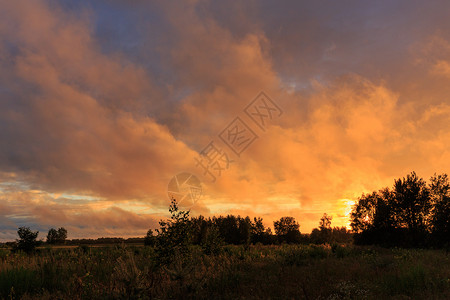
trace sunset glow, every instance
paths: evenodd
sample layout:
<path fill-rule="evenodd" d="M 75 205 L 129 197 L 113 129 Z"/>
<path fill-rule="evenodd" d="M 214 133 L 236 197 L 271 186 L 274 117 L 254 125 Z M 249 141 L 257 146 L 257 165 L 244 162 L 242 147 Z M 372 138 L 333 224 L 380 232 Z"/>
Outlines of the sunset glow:
<path fill-rule="evenodd" d="M 300 232 L 308 233 L 317 226 L 324 212 L 333 217 L 332 226 L 348 226 L 351 207 L 360 195 L 392 184 L 393 180 L 414 170 L 426 180 L 435 173 L 450 172 L 450 21 L 448 14 L 449 2 L 438 1 L 442 6 L 410 1 L 345 2 L 335 1 L 315 2 L 288 1 L 284 7 L 273 1 L 145 1 L 23 1 L 0 0 L 0 241 L 15 240 L 18 226 L 29 226 L 44 233 L 50 228 L 66 227 L 70 238 L 89 237 L 143 237 L 149 228 L 156 228 L 160 219 L 168 216 L 168 184 L 174 176 L 184 172 L 195 175 L 201 183 L 201 191 L 193 184 L 183 187 L 183 192 L 198 196 L 190 207 L 192 216 L 237 215 L 263 218 L 265 225 L 273 228 L 273 220 L 292 215 L 300 224 Z M 213 147 L 220 152 L 221 172 L 212 163 L 208 174 L 197 159 Z M 245 136 L 232 136 L 243 128 L 247 129 Z"/>

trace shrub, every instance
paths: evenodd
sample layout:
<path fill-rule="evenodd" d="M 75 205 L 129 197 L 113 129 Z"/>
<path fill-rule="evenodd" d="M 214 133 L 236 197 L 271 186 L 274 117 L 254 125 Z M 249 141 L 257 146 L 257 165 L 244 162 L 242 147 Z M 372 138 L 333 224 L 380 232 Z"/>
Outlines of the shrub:
<path fill-rule="evenodd" d="M 37 244 L 37 241 L 36 241 L 39 231 L 35 232 L 31 231 L 29 227 L 20 227 L 18 230 L 18 234 L 20 239 L 17 240 L 17 245 L 15 250 L 21 250 L 27 253 L 30 253 L 34 251 Z"/>

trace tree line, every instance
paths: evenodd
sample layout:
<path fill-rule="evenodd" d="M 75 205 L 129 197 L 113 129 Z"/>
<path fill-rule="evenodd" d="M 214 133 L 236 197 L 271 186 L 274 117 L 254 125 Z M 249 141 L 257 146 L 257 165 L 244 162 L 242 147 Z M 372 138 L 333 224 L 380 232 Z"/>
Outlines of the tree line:
<path fill-rule="evenodd" d="M 387 246 L 414 247 L 448 247 L 450 243 L 450 182 L 447 174 L 435 175 L 431 177 L 429 183 L 412 172 L 405 177 L 394 180 L 392 188 L 387 187 L 371 193 L 361 195 L 353 207 L 350 221 L 354 234 L 355 244 L 377 244 Z"/>
<path fill-rule="evenodd" d="M 17 233 L 19 237 L 15 242 L 7 242 L 6 245 L 10 245 L 14 251 L 23 251 L 27 253 L 33 252 L 38 245 L 44 244 L 43 240 L 37 240 L 38 234 L 39 236 L 39 231 L 32 231 L 29 227 L 23 226 L 19 227 Z M 67 237 L 67 230 L 63 227 L 57 229 L 51 228 L 48 232 L 46 242 L 48 244 L 54 245 L 57 244 L 65 244 Z"/>
<path fill-rule="evenodd" d="M 331 227 L 331 216 L 324 214 L 319 223 L 319 228 L 315 228 L 310 234 L 301 234 L 300 229 L 300 225 L 294 217 L 287 216 L 273 222 L 274 233 L 270 227 L 265 227 L 262 217 L 255 217 L 252 219 L 248 216 L 244 217 L 232 215 L 205 218 L 204 216 L 194 217 L 189 217 L 189 211 L 183 211 L 179 209 L 176 200 L 173 198 L 169 210 L 173 216 L 167 221 L 160 221 L 160 229 L 153 230 L 149 229 L 145 238 L 145 245 L 156 245 L 160 239 L 177 240 L 181 243 L 187 243 L 202 246 L 206 252 L 210 252 L 224 244 L 243 245 L 255 244 L 259 243 L 264 245 L 275 244 L 290 243 L 288 244 L 313 243 L 319 244 L 326 243 L 348 243 L 352 242 L 352 233 L 344 227 Z"/>
<path fill-rule="evenodd" d="M 159 229 L 154 230 L 149 229 L 145 238 L 131 238 L 127 239 L 119 238 L 77 239 L 67 240 L 67 231 L 63 226 L 57 229 L 51 228 L 48 232 L 45 242 L 37 239 L 39 231 L 33 231 L 28 227 L 19 227 L 18 232 L 19 239 L 14 242 L 7 243 L 16 251 L 33 252 L 36 246 L 47 244 L 52 245 L 64 245 L 135 243 L 142 243 L 154 246 L 161 237 L 171 240 L 171 245 L 181 242 L 194 245 L 200 245 L 209 253 L 216 251 L 219 247 L 226 244 L 241 245 L 258 244 L 269 245 L 287 243 L 291 244 L 310 243 L 320 244 L 327 243 L 352 243 L 352 233 L 344 227 L 331 227 L 331 216 L 324 214 L 319 223 L 319 228 L 315 228 L 310 234 L 300 234 L 300 225 L 294 217 L 285 216 L 274 222 L 274 234 L 270 227 L 265 227 L 262 217 L 254 217 L 254 218 L 231 215 L 206 218 L 203 216 L 189 217 L 189 211 L 180 210 L 174 198 L 169 208 L 172 217 L 168 220 L 161 220 Z"/>
<path fill-rule="evenodd" d="M 450 243 L 450 181 L 447 174 L 433 175 L 428 183 L 414 172 L 395 180 L 392 188 L 387 187 L 359 197 L 352 209 L 350 219 L 352 232 L 343 227 L 331 227 L 332 217 L 325 213 L 320 220 L 318 228 L 314 228 L 310 234 L 301 234 L 300 225 L 294 217 L 287 216 L 273 222 L 274 232 L 263 224 L 263 219 L 259 217 L 252 218 L 231 215 L 206 218 L 202 216 L 190 218 L 189 211 L 180 210 L 174 198 L 169 208 L 171 219 L 159 221 L 160 228 L 155 230 L 149 229 L 144 239 L 145 245 L 152 245 L 164 252 L 168 249 L 184 249 L 189 245 L 200 245 L 205 252 L 210 253 L 217 252 L 223 244 L 246 245 L 261 243 L 265 245 L 286 243 L 297 244 L 351 243 L 353 241 L 357 244 L 376 244 L 384 246 L 415 247 L 448 247 Z M 19 238 L 13 245 L 13 249 L 32 252 L 37 245 L 44 241 L 37 241 L 38 231 L 34 232 L 28 227 L 20 227 L 18 231 Z M 67 237 L 67 230 L 62 227 L 58 229 L 51 228 L 47 235 L 47 244 L 65 244 Z M 96 240 L 86 239 L 70 241 L 70 244 L 80 244 L 84 242 L 90 244 L 124 242 L 122 238 L 102 238 Z M 131 242 L 141 242 L 138 237 Z"/>
<path fill-rule="evenodd" d="M 39 231 L 33 231 L 28 227 L 19 227 L 17 233 L 19 237 L 15 242 L 6 242 L 5 245 L 11 247 L 15 252 L 20 250 L 29 253 L 34 251 L 37 246 L 48 245 L 66 245 L 70 246 L 77 245 L 94 245 L 117 244 L 123 243 L 136 244 L 143 243 L 145 238 L 143 237 L 128 238 L 110 237 L 104 237 L 93 239 L 67 239 L 67 235 L 68 231 L 63 227 L 57 229 L 51 228 L 48 232 L 46 240 L 38 240 Z"/>

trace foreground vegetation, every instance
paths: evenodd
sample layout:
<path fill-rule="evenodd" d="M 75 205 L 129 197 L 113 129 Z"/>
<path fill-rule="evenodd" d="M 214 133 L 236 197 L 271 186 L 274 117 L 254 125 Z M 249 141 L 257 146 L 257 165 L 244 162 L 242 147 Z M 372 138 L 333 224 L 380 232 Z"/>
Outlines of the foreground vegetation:
<path fill-rule="evenodd" d="M 158 256 L 153 247 L 142 247 L 121 245 L 112 247 L 83 247 L 64 249 L 43 248 L 31 256 L 21 253 L 13 253 L 4 249 L 0 250 L 0 299 L 79 299 L 83 298 L 112 299 L 117 298 L 150 299 L 194 298 L 205 299 L 234 299 L 238 298 L 269 299 L 376 299 L 385 298 L 408 299 L 450 299 L 450 255 L 443 250 L 386 249 L 381 248 L 352 246 L 284 245 L 224 246 L 218 254 L 206 255 L 198 245 L 190 248 L 189 259 L 175 258 L 170 264 L 158 265 Z"/>

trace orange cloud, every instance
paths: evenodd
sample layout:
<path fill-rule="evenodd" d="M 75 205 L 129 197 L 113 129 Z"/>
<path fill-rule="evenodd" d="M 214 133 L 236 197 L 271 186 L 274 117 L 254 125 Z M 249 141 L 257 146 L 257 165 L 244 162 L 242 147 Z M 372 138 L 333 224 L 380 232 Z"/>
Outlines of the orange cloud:
<path fill-rule="evenodd" d="M 137 37 L 137 42 L 114 48 L 106 35 L 98 27 L 104 12 L 79 4 L 77 10 L 45 1 L 1 1 L 0 24 L 0 144 L 0 229 L 8 230 L 0 239 L 10 238 L 17 224 L 31 224 L 44 228 L 51 226 L 67 226 L 72 236 L 141 235 L 164 213 L 168 205 L 167 184 L 173 175 L 184 171 L 196 174 L 204 182 L 204 197 L 193 209 L 192 214 L 237 214 L 263 217 L 269 226 L 274 219 L 287 215 L 296 216 L 304 233 L 316 226 L 323 212 L 333 215 L 333 225 L 347 225 L 348 203 L 362 193 L 390 185 L 394 179 L 412 170 L 425 177 L 437 172 L 444 172 L 450 161 L 448 132 L 450 107 L 448 77 L 450 44 L 438 27 L 447 28 L 441 18 L 431 20 L 417 31 L 399 36 L 410 15 L 409 9 L 399 25 L 387 16 L 353 17 L 345 25 L 336 21 L 344 8 L 334 5 L 322 10 L 311 4 L 315 15 L 292 4 L 291 9 L 253 4 L 214 4 L 207 1 L 186 1 L 178 5 L 167 3 L 136 3 L 132 6 L 120 1 L 98 6 L 125 12 L 132 9 L 136 31 L 126 32 Z M 215 141 L 235 162 L 212 184 L 193 159 L 211 141 Z M 217 135 L 238 115 L 254 129 L 259 138 L 238 158 Z M 285 112 L 262 131 L 242 111 L 263 89 Z M 392 25 L 392 31 L 381 34 L 376 24 Z M 224 18 L 220 12 L 227 12 L 232 18 Z"/>

